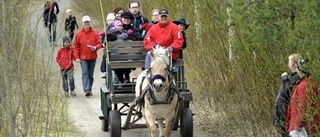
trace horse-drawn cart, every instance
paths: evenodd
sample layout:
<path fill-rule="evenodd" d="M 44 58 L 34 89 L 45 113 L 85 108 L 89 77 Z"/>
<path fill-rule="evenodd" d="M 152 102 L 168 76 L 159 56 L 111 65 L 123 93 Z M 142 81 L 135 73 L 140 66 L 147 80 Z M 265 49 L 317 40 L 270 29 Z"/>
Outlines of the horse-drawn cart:
<path fill-rule="evenodd" d="M 145 128 L 148 126 L 146 124 L 139 121 L 143 116 L 139 102 L 134 104 L 136 96 L 135 94 L 136 78 L 132 78 L 131 83 L 127 83 L 115 84 L 113 79 L 114 79 L 112 74 L 114 69 L 137 68 L 144 68 L 144 61 L 146 53 L 142 41 L 136 41 L 132 42 L 108 42 L 107 55 L 107 77 L 105 83 L 101 85 L 100 89 L 101 103 L 101 108 L 103 115 L 99 116 L 99 118 L 102 122 L 102 130 L 109 132 L 111 137 L 121 137 L 121 129 L 125 130 L 135 128 Z M 183 59 L 179 59 L 171 65 L 179 68 L 179 71 L 174 74 L 174 79 L 175 79 L 179 97 L 175 110 L 175 116 L 171 125 L 172 130 L 177 130 L 180 126 L 180 137 L 193 137 L 193 115 L 191 109 L 189 108 L 189 104 L 192 99 L 192 95 L 188 88 L 184 78 L 184 64 Z M 121 121 L 121 116 L 126 116 L 124 121 Z"/>

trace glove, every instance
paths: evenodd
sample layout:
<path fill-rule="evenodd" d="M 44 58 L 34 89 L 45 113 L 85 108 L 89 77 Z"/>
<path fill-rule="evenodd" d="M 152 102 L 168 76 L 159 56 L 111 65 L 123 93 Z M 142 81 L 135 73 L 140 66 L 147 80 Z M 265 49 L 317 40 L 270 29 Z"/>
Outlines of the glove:
<path fill-rule="evenodd" d="M 132 35 L 133 33 L 133 32 L 130 28 L 127 32 L 128 35 Z"/>
<path fill-rule="evenodd" d="M 168 47 L 167 48 L 168 52 L 173 52 L 173 48 L 170 46 Z"/>
<path fill-rule="evenodd" d="M 127 39 L 128 38 L 128 34 L 126 33 L 122 33 L 121 35 L 123 39 Z"/>
<path fill-rule="evenodd" d="M 289 74 L 287 72 L 283 72 L 285 73 L 282 73 L 281 77 L 286 76 Z"/>
<path fill-rule="evenodd" d="M 308 136 L 305 130 L 300 132 L 296 131 L 298 130 L 294 130 L 290 132 L 289 135 L 291 137 L 308 137 Z"/>
<path fill-rule="evenodd" d="M 282 81 L 284 81 L 288 80 L 288 76 L 287 72 L 283 72 L 285 73 L 282 73 L 281 77 Z"/>
<path fill-rule="evenodd" d="M 156 44 L 152 47 L 155 49 L 162 47 L 158 44 Z"/>
<path fill-rule="evenodd" d="M 105 31 L 104 33 L 103 31 L 98 34 L 103 37 L 105 36 Z"/>
<path fill-rule="evenodd" d="M 145 36 L 146 32 L 144 29 L 142 32 L 142 36 Z"/>

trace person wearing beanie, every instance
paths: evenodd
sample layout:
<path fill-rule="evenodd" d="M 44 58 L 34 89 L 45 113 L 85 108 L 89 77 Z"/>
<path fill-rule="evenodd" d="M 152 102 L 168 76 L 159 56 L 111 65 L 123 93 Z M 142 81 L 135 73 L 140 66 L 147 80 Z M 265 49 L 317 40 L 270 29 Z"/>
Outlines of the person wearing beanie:
<path fill-rule="evenodd" d="M 57 54 L 56 57 L 56 62 L 59 64 L 61 73 L 62 82 L 62 86 L 65 93 L 65 96 L 69 96 L 69 88 L 72 96 L 76 96 L 74 78 L 73 73 L 74 67 L 73 60 L 74 60 L 72 52 L 71 41 L 69 37 L 67 36 L 66 36 L 62 38 L 63 44 L 63 46 L 59 49 Z"/>
<path fill-rule="evenodd" d="M 292 90 L 292 93 L 288 108 L 286 120 L 286 129 L 290 136 L 295 136 L 302 133 L 306 136 L 318 136 L 320 132 L 319 103 L 319 94 L 316 88 L 316 84 L 314 80 L 310 77 L 311 63 L 308 59 L 302 58 L 298 62 L 296 66 L 298 75 L 300 76 L 300 80 L 297 82 Z"/>
<path fill-rule="evenodd" d="M 134 18 L 133 16 L 128 10 L 121 15 L 121 20 L 115 20 L 114 22 L 114 26 L 111 30 L 108 35 L 109 35 L 108 41 L 136 41 L 143 40 L 143 38 L 139 30 L 133 27 L 135 26 L 132 25 L 132 21 Z M 129 83 L 130 81 L 130 75 L 131 70 L 133 70 L 136 68 L 129 68 L 125 69 L 117 69 L 116 68 L 115 73 L 120 84 L 121 83 Z M 113 39 L 110 38 L 115 38 Z"/>
<path fill-rule="evenodd" d="M 107 19 L 107 24 L 109 25 L 115 20 L 115 16 L 114 13 L 109 13 L 107 16 L 106 21 Z"/>
<path fill-rule="evenodd" d="M 106 20 L 107 20 L 106 28 L 99 33 L 101 41 L 101 44 L 103 48 L 105 47 L 106 43 L 109 40 L 107 39 L 106 38 L 106 37 L 109 38 L 107 34 L 113 26 L 113 22 L 116 20 L 115 15 L 114 13 L 108 13 Z M 102 72 L 101 78 L 106 78 L 107 74 L 106 69 L 106 53 L 105 48 L 103 53 L 102 60 L 100 67 L 100 71 Z"/>
<path fill-rule="evenodd" d="M 83 28 L 81 29 L 76 33 L 73 45 L 73 53 L 76 63 L 80 63 L 82 71 L 82 83 L 85 96 L 92 96 L 92 87 L 94 80 L 94 71 L 97 57 L 98 57 L 97 51 L 101 48 L 100 37 L 98 31 L 97 31 L 91 27 L 90 22 L 91 24 L 91 18 L 87 15 L 86 15 L 82 17 Z"/>
<path fill-rule="evenodd" d="M 76 20 L 76 17 L 72 15 L 72 11 L 73 10 L 69 9 L 66 11 L 68 15 L 66 18 L 65 23 L 65 31 L 68 32 L 69 36 L 69 38 L 71 39 L 71 43 L 72 41 L 74 36 L 74 32 L 76 28 L 79 29 L 79 27 Z"/>
<path fill-rule="evenodd" d="M 131 29 L 125 30 L 123 26 L 123 24 L 120 20 L 116 20 L 113 22 L 113 26 L 110 30 L 111 33 L 116 36 L 116 40 L 114 41 L 119 42 L 124 41 L 128 39 L 128 36 L 132 35 L 133 31 Z"/>
<path fill-rule="evenodd" d="M 117 20 L 115 21 L 114 22 L 114 29 L 119 30 L 123 29 L 123 25 L 121 21 Z"/>

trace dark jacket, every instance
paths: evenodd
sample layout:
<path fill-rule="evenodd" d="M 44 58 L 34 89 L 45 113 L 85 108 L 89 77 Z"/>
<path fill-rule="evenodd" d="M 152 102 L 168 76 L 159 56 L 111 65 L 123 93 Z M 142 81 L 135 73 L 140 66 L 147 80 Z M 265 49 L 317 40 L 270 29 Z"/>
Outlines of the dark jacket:
<path fill-rule="evenodd" d="M 74 31 L 76 27 L 79 28 L 78 23 L 77 25 L 76 17 L 74 16 L 68 16 L 65 21 L 65 31 L 72 32 Z"/>
<path fill-rule="evenodd" d="M 106 35 L 107 33 L 107 41 L 114 41 L 118 38 L 117 37 L 116 35 L 112 33 L 111 28 L 114 27 L 113 22 L 107 26 Z M 106 37 L 102 38 L 105 39 L 105 38 Z"/>
<path fill-rule="evenodd" d="M 182 35 L 184 40 L 182 45 L 182 49 L 185 49 L 187 47 L 187 43 L 185 33 L 186 32 L 182 31 Z"/>
<path fill-rule="evenodd" d="M 133 20 L 132 21 L 133 27 L 140 31 L 141 34 L 143 30 L 143 28 L 142 28 L 144 24 L 149 22 L 147 18 L 143 17 L 141 13 L 140 12 L 136 15 L 135 15 Z"/>
<path fill-rule="evenodd" d="M 142 41 L 143 39 L 143 37 L 140 30 L 139 32 L 139 29 L 133 28 L 135 27 L 131 24 L 126 25 L 124 24 L 123 24 L 123 27 L 125 31 L 131 30 L 133 31 L 132 35 L 128 35 L 128 38 L 127 39 L 134 41 Z"/>
<path fill-rule="evenodd" d="M 123 28 L 125 33 L 129 30 L 131 30 L 134 32 L 130 35 L 128 35 L 126 39 L 123 40 L 141 41 L 143 40 L 143 39 L 142 35 L 138 29 L 134 28 L 132 24 L 128 24 L 128 25 L 123 24 Z M 112 41 L 116 40 L 118 35 L 120 34 L 118 33 L 114 33 L 113 31 L 109 30 L 107 30 L 107 39 L 108 41 Z"/>
<path fill-rule="evenodd" d="M 276 98 L 276 100 L 274 108 L 274 113 L 273 124 L 274 126 L 283 127 L 285 126 L 286 118 L 287 114 L 288 106 L 289 103 L 291 98 L 292 90 L 294 86 L 300 79 L 299 75 L 295 72 L 291 74 L 289 78 L 288 77 L 287 75 L 283 76 L 281 82 L 279 89 L 279 92 Z"/>
<path fill-rule="evenodd" d="M 52 23 L 55 22 L 57 22 L 57 18 L 56 14 L 59 14 L 59 7 L 57 3 L 55 2 L 53 2 L 53 3 L 49 5 L 47 2 L 44 6 L 44 11 L 43 15 L 44 21 Z M 55 15 L 54 13 L 54 7 L 56 7 L 57 11 Z"/>

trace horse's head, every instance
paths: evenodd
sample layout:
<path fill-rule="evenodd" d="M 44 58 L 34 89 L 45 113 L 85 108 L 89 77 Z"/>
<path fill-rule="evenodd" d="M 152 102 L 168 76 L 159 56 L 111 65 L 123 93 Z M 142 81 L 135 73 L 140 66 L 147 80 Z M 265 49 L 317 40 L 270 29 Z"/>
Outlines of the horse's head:
<path fill-rule="evenodd" d="M 157 91 L 155 92 L 161 92 L 164 87 L 168 86 L 169 82 L 168 78 L 169 72 L 169 60 L 168 53 L 167 49 L 165 49 L 161 47 L 157 48 L 152 51 L 150 53 L 152 59 L 150 67 L 151 79 L 150 85 Z"/>

